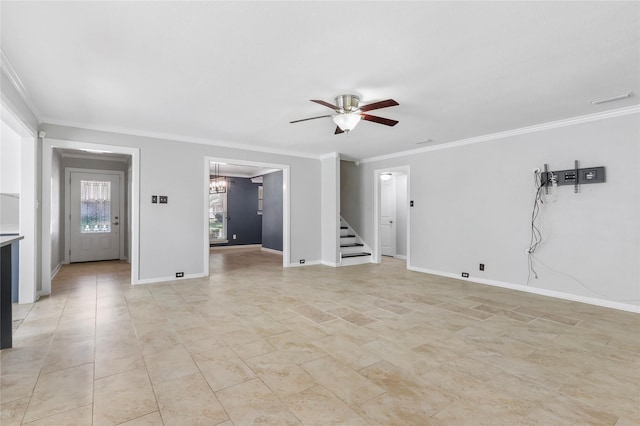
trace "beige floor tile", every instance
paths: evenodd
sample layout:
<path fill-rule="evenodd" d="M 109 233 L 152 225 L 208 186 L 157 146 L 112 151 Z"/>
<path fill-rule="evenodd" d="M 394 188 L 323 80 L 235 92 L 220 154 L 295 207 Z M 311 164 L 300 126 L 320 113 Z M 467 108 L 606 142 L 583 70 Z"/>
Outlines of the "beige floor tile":
<path fill-rule="evenodd" d="M 92 403 L 93 397 L 93 363 L 79 366 L 40 375 L 24 417 L 24 422 L 29 422 L 54 415 Z"/>
<path fill-rule="evenodd" d="M 39 376 L 42 365 L 42 361 L 32 361 L 0 368 L 0 403 L 4 404 L 18 399 L 29 398 L 33 391 Z"/>
<path fill-rule="evenodd" d="M 346 321 L 354 324 L 358 326 L 365 326 L 377 321 L 377 320 L 373 318 L 366 315 L 345 307 L 341 307 L 339 308 L 326 311 L 331 314 L 339 317 Z"/>
<path fill-rule="evenodd" d="M 359 340 L 354 340 L 350 338 L 339 335 L 332 335 L 313 343 L 319 348 L 336 359 L 342 362 L 347 366 L 354 370 L 358 370 L 362 368 L 380 361 L 380 357 L 367 349 L 367 345 L 358 344 Z"/>
<path fill-rule="evenodd" d="M 411 312 L 411 310 L 405 307 L 398 304 L 389 302 L 385 300 L 377 299 L 369 303 L 376 307 L 393 313 L 399 315 L 403 315 Z"/>
<path fill-rule="evenodd" d="M 138 369 L 95 380 L 93 420 L 93 425 L 113 425 L 137 418 L 158 410 L 153 390 L 146 371 L 142 369 Z"/>
<path fill-rule="evenodd" d="M 404 397 L 392 396 L 386 393 L 369 401 L 356 408 L 357 411 L 367 424 L 384 425 L 427 425 L 431 424 L 429 420 L 431 414 L 429 409 L 422 407 L 423 402 L 414 397 Z"/>
<path fill-rule="evenodd" d="M 167 320 L 171 323 L 173 328 L 178 331 L 192 328 L 198 326 L 202 327 L 206 326 L 205 320 L 197 313 L 192 312 L 176 311 L 166 313 Z"/>
<path fill-rule="evenodd" d="M 286 353 L 286 359 L 297 364 L 301 364 L 327 355 L 314 344 L 310 343 L 308 339 L 296 332 L 292 331 L 288 331 L 270 337 L 266 339 L 268 343 L 279 350 L 284 356 Z"/>
<path fill-rule="evenodd" d="M 299 424 L 298 420 L 292 415 L 282 403 L 260 379 L 253 379 L 241 384 L 216 392 L 217 397 L 235 425 L 240 425 L 261 424 L 284 425 L 294 425 Z"/>
<path fill-rule="evenodd" d="M 228 419 L 227 415 L 217 399 L 214 393 L 200 373 L 192 374 L 154 386 L 155 392 L 163 421 L 170 425 L 215 425 Z"/>
<path fill-rule="evenodd" d="M 161 415 L 160 416 L 159 410 L 155 412 L 151 413 L 137 418 L 120 424 L 120 426 L 164 426 Z"/>
<path fill-rule="evenodd" d="M 100 355 L 96 354 L 95 361 L 95 378 L 98 379 L 136 369 L 145 368 L 144 360 L 141 353 L 132 353 L 134 354 L 121 356 L 117 355 Z"/>
<path fill-rule="evenodd" d="M 198 370 L 190 355 L 183 345 L 179 344 L 157 352 L 145 353 L 144 357 L 148 372 L 152 382 L 155 385 L 162 382 L 175 379 L 198 372 Z"/>
<path fill-rule="evenodd" d="M 66 426 L 87 425 L 92 424 L 92 412 L 93 406 L 91 404 L 75 409 L 74 409 L 52 416 L 24 424 L 30 426 Z"/>
<path fill-rule="evenodd" d="M 18 426 L 22 424 L 22 420 L 23 418 L 29 402 L 29 397 L 20 399 L 0 403 L 0 423 L 4 426 Z"/>
<path fill-rule="evenodd" d="M 205 352 L 193 355 L 193 359 L 202 374 L 205 378 L 211 388 L 215 391 L 223 389 L 250 380 L 256 376 L 253 372 L 240 357 L 237 356 L 235 352 L 226 346 L 219 346 L 218 348 Z"/>
<path fill-rule="evenodd" d="M 451 404 L 456 400 L 455 396 L 443 390 L 425 383 L 404 370 L 386 361 L 382 361 L 369 367 L 360 370 L 360 374 L 385 390 L 385 394 L 368 401 L 360 406 L 370 419 L 373 413 L 377 411 L 376 405 L 386 407 L 382 412 L 391 412 L 400 419 L 409 419 L 415 416 L 421 419 L 426 419 Z M 464 386 L 464 384 L 456 384 L 456 386 Z"/>
<path fill-rule="evenodd" d="M 230 346 L 241 358 L 245 359 L 264 354 L 271 352 L 276 351 L 276 348 L 261 338 L 259 338 L 256 340 L 243 342 L 241 343 L 231 343 Z"/>
<path fill-rule="evenodd" d="M 68 341 L 60 340 L 61 341 L 54 340 L 45 359 L 42 372 L 45 373 L 94 362 L 94 339 Z"/>
<path fill-rule="evenodd" d="M 244 360 L 253 371 L 272 391 L 278 398 L 283 398 L 293 393 L 299 392 L 315 385 L 316 383 L 311 376 L 296 364 L 294 360 L 288 358 L 288 352 L 277 351 Z"/>
<path fill-rule="evenodd" d="M 322 323 L 328 321 L 335 320 L 337 317 L 311 305 L 303 305 L 292 307 L 291 310 L 307 318 L 316 323 Z"/>
<path fill-rule="evenodd" d="M 283 401 L 295 415 L 305 425 L 365 425 L 369 424 L 343 402 L 333 394 L 322 386 L 318 385 L 304 391 L 291 395 Z"/>
<path fill-rule="evenodd" d="M 382 394 L 386 391 L 337 360 L 331 357 L 325 357 L 320 359 L 306 363 L 301 366 L 304 370 L 312 376 L 315 381 L 323 386 L 350 406 L 359 405 Z"/>
<path fill-rule="evenodd" d="M 221 342 L 220 335 L 208 327 L 200 325 L 200 326 L 178 330 L 177 333 L 183 344 L 191 354 L 196 354 L 212 350 L 220 347 L 223 343 Z"/>
<path fill-rule="evenodd" d="M 465 400 L 461 400 L 444 409 L 433 416 L 430 420 L 431 423 L 439 425 L 468 425 L 470 420 L 473 419 L 473 424 L 480 426 L 513 425 L 519 425 L 526 424 L 528 420 L 527 416 L 531 410 L 531 407 L 520 401 L 514 400 L 502 400 L 502 405 L 488 407 L 473 401 Z"/>

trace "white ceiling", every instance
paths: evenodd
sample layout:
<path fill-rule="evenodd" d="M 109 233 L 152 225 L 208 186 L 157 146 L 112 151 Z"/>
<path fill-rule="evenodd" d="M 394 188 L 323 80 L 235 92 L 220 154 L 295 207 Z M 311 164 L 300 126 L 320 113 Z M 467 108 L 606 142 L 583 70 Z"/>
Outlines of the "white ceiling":
<path fill-rule="evenodd" d="M 228 145 L 311 156 L 335 152 L 358 160 L 426 146 L 416 144 L 432 138 L 432 145 L 638 104 L 640 91 L 640 2 L 146 2 L 1 2 L 1 50 L 23 83 L 41 121 Z M 330 101 L 343 92 L 360 95 L 364 104 L 393 97 L 401 105 L 375 111 L 377 115 L 401 121 L 395 128 L 364 121 L 350 134 L 333 135 L 335 124 L 328 118 L 292 124 L 288 121 L 332 113 L 329 109 L 308 101 L 315 98 Z M 596 106 L 589 102 L 631 91 L 637 94 L 629 99 Z"/>

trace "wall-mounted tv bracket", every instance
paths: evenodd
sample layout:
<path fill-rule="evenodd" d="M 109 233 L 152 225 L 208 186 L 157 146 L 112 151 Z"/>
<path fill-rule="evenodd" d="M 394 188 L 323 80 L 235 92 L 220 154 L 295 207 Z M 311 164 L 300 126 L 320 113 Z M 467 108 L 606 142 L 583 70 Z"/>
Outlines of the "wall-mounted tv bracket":
<path fill-rule="evenodd" d="M 579 167 L 579 161 L 575 159 L 574 167 L 573 169 L 554 171 L 549 171 L 548 163 L 544 165 L 544 171 L 541 175 L 541 183 L 545 188 L 545 193 L 548 194 L 548 188 L 555 182 L 556 186 L 573 185 L 574 187 L 574 193 L 579 193 L 579 185 L 605 182 L 605 167 L 601 166 L 600 167 L 582 168 Z"/>

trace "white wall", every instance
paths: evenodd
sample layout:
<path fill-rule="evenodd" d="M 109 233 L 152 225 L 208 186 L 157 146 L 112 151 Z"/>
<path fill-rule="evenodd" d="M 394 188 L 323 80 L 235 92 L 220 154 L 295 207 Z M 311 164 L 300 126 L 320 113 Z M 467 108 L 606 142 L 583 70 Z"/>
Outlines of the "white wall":
<path fill-rule="evenodd" d="M 20 194 L 20 164 L 21 158 L 20 154 L 21 146 L 21 137 L 7 125 L 4 121 L 0 121 L 1 125 L 0 154 L 0 193 L 11 194 Z"/>
<path fill-rule="evenodd" d="M 340 175 L 340 160 L 337 155 L 330 155 L 321 159 L 321 230 L 322 262 L 333 267 L 339 263 L 339 207 Z"/>
<path fill-rule="evenodd" d="M 185 272 L 185 275 L 200 274 L 204 271 L 202 238 L 205 231 L 202 216 L 204 212 L 202 166 L 204 157 L 215 157 L 289 165 L 291 173 L 291 211 L 290 258 L 296 263 L 301 257 L 310 261 L 320 261 L 320 201 L 317 195 L 320 191 L 320 160 L 264 153 L 152 138 L 44 124 L 42 128 L 47 131 L 47 138 L 140 148 L 140 211 L 139 268 L 141 280 L 167 279 L 175 277 L 175 272 Z M 168 195 L 168 205 L 151 205 L 151 195 Z"/>
<path fill-rule="evenodd" d="M 348 172 L 357 174 L 364 199 L 359 214 L 350 223 L 369 244 L 373 238 L 373 171 L 402 164 L 411 164 L 411 191 L 409 199 L 415 201 L 415 207 L 409 208 L 411 217 L 410 268 L 457 277 L 464 271 L 471 273 L 471 280 L 502 285 L 528 286 L 532 291 L 562 293 L 576 300 L 586 298 L 607 305 L 638 307 L 640 296 L 640 228 L 640 124 L 637 113 L 626 115 L 445 149 L 434 150 L 386 160 L 366 162 Z M 533 202 L 533 169 L 548 162 L 553 170 L 572 168 L 575 160 L 580 160 L 581 167 L 606 166 L 607 183 L 582 186 L 580 193 L 574 195 L 572 187 L 560 187 L 556 203 L 546 203 L 541 213 L 543 242 L 536 255 L 549 269 L 538 264 L 538 278 L 527 283 L 528 268 L 525 250 L 529 245 L 531 211 Z M 487 265 L 484 273 L 478 270 L 479 262 Z"/>

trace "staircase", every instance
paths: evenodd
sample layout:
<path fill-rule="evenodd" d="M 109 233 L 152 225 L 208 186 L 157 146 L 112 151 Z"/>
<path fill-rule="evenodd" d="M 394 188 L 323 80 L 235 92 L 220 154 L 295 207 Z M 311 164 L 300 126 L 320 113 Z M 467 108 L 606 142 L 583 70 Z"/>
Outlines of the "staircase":
<path fill-rule="evenodd" d="M 371 262 L 371 252 L 361 239 L 345 221 L 341 217 L 340 226 L 340 248 L 341 266 L 345 266 L 369 263 Z"/>

